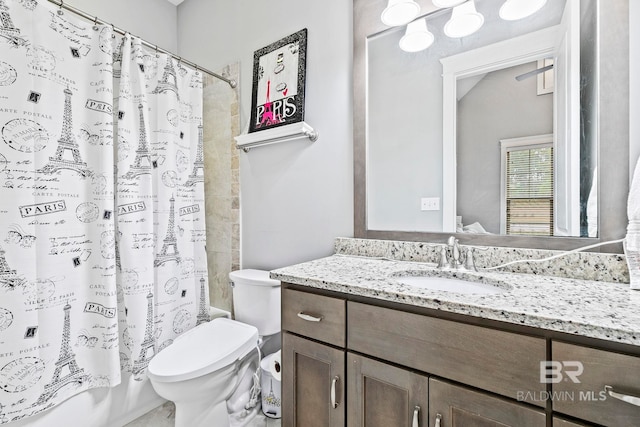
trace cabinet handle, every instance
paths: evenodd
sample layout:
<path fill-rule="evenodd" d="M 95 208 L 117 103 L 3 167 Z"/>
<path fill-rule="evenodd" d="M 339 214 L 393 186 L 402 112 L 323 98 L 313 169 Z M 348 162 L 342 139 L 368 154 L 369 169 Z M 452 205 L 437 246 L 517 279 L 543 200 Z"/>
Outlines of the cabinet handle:
<path fill-rule="evenodd" d="M 301 312 L 300 312 L 296 315 L 300 318 L 307 321 L 314 322 L 320 322 L 323 318 L 323 316 L 315 316 Z"/>
<path fill-rule="evenodd" d="M 339 381 L 339 377 L 335 376 L 332 380 L 330 393 L 331 401 L 332 408 L 337 408 L 338 404 L 336 400 L 336 390 L 337 382 Z"/>
<path fill-rule="evenodd" d="M 437 413 L 436 415 L 436 419 L 434 427 L 440 427 L 441 425 L 441 421 L 442 417 L 441 414 Z"/>
<path fill-rule="evenodd" d="M 632 395 L 620 393 L 615 391 L 612 386 L 605 385 L 605 390 L 610 396 L 614 398 L 636 406 L 640 406 L 640 397 Z"/>
<path fill-rule="evenodd" d="M 418 406 L 416 404 L 413 414 L 412 427 L 419 427 L 419 420 L 420 406 Z"/>

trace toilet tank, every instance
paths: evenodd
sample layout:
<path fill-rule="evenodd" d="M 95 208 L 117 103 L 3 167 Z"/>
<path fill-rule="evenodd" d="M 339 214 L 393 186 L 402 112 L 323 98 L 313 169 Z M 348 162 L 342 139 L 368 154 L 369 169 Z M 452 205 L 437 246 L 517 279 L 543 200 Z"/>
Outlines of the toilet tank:
<path fill-rule="evenodd" d="M 244 269 L 230 272 L 229 277 L 233 287 L 233 304 L 235 320 L 257 327 L 260 335 L 265 336 L 281 332 L 281 310 L 280 281 L 269 278 L 269 271 L 250 269 Z"/>

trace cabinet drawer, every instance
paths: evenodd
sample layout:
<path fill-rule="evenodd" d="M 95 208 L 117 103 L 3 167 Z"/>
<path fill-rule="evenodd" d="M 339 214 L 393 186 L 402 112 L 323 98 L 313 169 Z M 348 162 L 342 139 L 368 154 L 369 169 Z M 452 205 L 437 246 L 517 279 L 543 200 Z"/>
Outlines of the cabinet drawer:
<path fill-rule="evenodd" d="M 495 427 L 546 427 L 546 415 L 544 410 L 536 409 L 501 398 L 455 385 L 436 379 L 430 378 L 429 383 L 429 413 L 431 422 L 442 427 L 467 427 L 472 426 Z"/>
<path fill-rule="evenodd" d="M 348 306 L 348 348 L 360 352 L 439 376 L 540 406 L 545 406 L 545 402 L 539 398 L 546 386 L 540 382 L 540 362 L 546 360 L 546 340 L 451 321 L 358 303 L 349 301 Z"/>
<path fill-rule="evenodd" d="M 346 301 L 341 299 L 323 296 L 284 288 L 282 292 L 282 329 L 345 348 L 346 343 Z"/>
<path fill-rule="evenodd" d="M 570 362 L 564 372 L 559 369 L 552 377 L 552 388 L 555 395 L 553 406 L 554 410 L 599 424 L 615 426 L 640 426 L 640 407 L 620 400 L 608 394 L 605 389 L 607 385 L 613 387 L 614 392 L 637 397 L 637 401 L 640 402 L 640 357 L 631 356 L 592 348 L 553 341 L 552 346 L 552 360 L 559 363 Z M 571 376 L 570 372 L 575 374 L 576 383 Z"/>

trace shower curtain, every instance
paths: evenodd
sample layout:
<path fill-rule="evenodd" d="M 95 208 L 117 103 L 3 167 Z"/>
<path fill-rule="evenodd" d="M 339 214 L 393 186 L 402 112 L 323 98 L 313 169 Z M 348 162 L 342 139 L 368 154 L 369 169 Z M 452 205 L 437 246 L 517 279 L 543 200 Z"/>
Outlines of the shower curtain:
<path fill-rule="evenodd" d="M 204 235 L 201 81 L 198 73 L 181 66 L 165 56 L 145 53 L 139 42 L 114 37 L 111 26 L 94 25 L 45 2 L 29 0 L 0 0 L 0 424 L 35 415 L 86 389 L 115 386 L 130 374 L 143 381 L 149 360 L 179 334 L 208 318 L 208 293 Z"/>
<path fill-rule="evenodd" d="M 121 286 L 120 317 L 124 326 L 120 354 L 123 368 L 137 379 L 143 378 L 144 370 L 153 354 L 170 344 L 176 336 L 198 324 L 209 320 L 205 242 L 204 191 L 202 124 L 202 77 L 200 73 L 186 68 L 169 56 L 144 50 L 140 39 L 126 35 L 120 44 L 116 71 L 118 92 L 117 113 L 117 181 L 116 185 L 118 261 L 118 282 Z"/>

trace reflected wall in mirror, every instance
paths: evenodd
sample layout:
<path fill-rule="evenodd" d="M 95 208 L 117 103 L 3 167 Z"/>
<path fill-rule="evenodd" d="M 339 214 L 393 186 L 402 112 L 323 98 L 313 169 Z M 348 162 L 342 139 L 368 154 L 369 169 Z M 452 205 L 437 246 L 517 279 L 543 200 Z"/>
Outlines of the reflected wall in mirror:
<path fill-rule="evenodd" d="M 595 44 L 596 26 L 595 1 L 568 0 L 565 6 L 560 24 L 443 59 L 444 99 L 456 99 L 455 113 L 444 110 L 444 147 L 455 147 L 455 153 L 445 150 L 444 161 L 455 155 L 458 161 L 450 166 L 457 171 L 457 203 L 450 209 L 457 214 L 456 232 L 495 233 L 512 235 L 597 237 L 597 120 L 597 103 L 588 102 L 597 91 L 597 70 Z"/>
<path fill-rule="evenodd" d="M 536 74 L 519 81 L 514 78 L 538 69 L 538 60 L 523 64 L 458 80 L 457 84 L 456 167 L 457 180 L 456 219 L 456 232 L 545 235 L 550 236 L 554 234 L 553 111 L 553 94 L 548 87 L 539 95 Z"/>
<path fill-rule="evenodd" d="M 578 236 L 609 240 L 624 235 L 626 194 L 628 189 L 628 142 L 628 1 L 566 0 L 549 1 L 538 13 L 513 23 L 499 19 L 500 1 L 476 0 L 476 9 L 484 15 L 485 24 L 476 34 L 462 38 L 449 38 L 442 32 L 452 10 L 437 10 L 428 0 L 419 1 L 435 41 L 427 50 L 411 53 L 400 50 L 398 43 L 406 28 L 388 28 L 380 23 L 380 13 L 386 5 L 386 0 L 354 0 L 354 113 L 355 237 L 407 240 L 436 240 L 457 231 L 462 241 L 503 246 L 574 248 L 589 243 Z M 523 194 L 507 197 L 505 144 L 521 146 L 525 140 L 551 138 L 553 181 L 551 194 L 545 194 L 546 202 L 532 201 L 545 208 L 527 209 Z M 545 49 L 516 49 L 510 58 L 492 58 L 484 49 L 544 32 Z M 514 98 L 519 107 L 543 103 L 548 112 L 517 112 L 498 98 L 503 96 Z M 539 87 L 538 81 L 551 75 L 555 88 Z M 597 187 L 608 183 L 612 192 L 599 194 Z M 553 62 L 550 73 L 535 72 Z M 472 88 L 458 100 L 464 83 Z M 574 7 L 575 14 L 567 14 L 566 2 Z M 447 88 L 447 65 L 452 86 Z M 512 74 L 500 83 L 498 75 Z M 502 108 L 512 116 L 498 114 Z"/>

